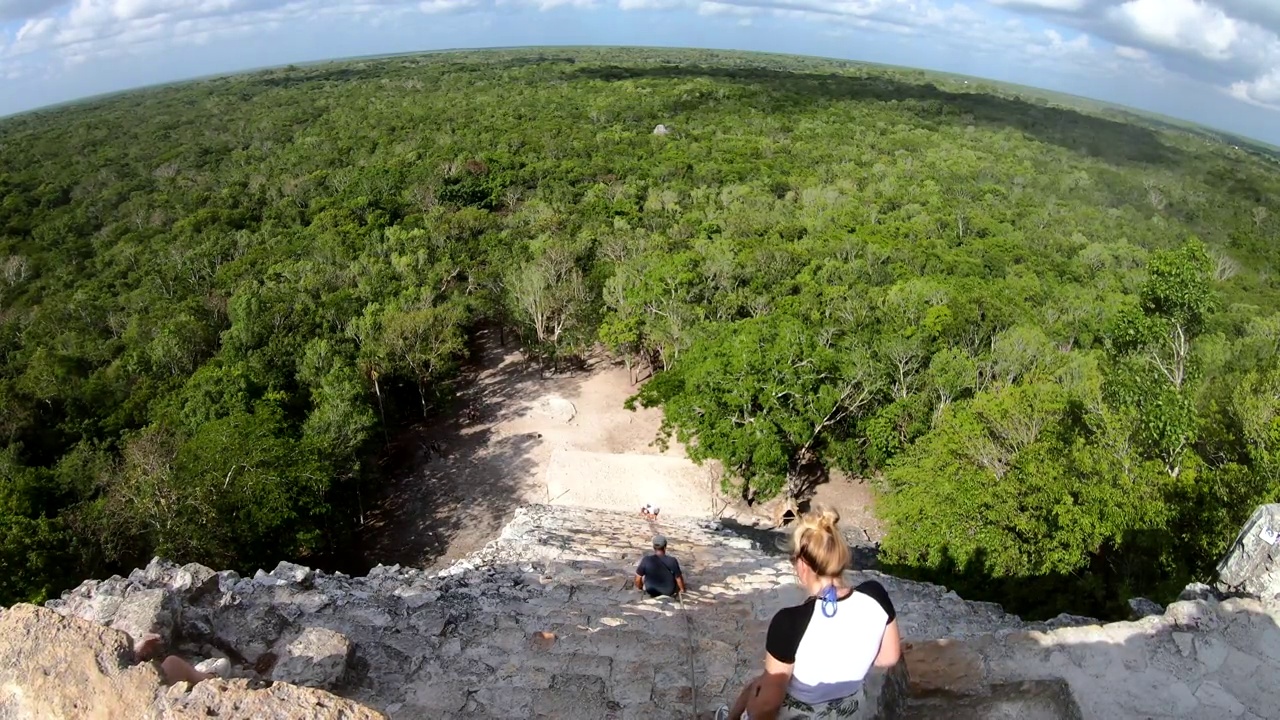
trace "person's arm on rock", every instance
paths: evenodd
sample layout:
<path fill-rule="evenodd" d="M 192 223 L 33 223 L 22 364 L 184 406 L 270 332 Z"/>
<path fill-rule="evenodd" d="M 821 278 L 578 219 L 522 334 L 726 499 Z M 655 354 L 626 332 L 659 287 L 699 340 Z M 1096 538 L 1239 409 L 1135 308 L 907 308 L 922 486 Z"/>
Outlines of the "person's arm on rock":
<path fill-rule="evenodd" d="M 185 660 L 175 655 L 168 655 L 159 662 L 159 669 L 162 680 L 167 686 L 182 682 L 193 684 L 215 677 L 215 675 L 198 671 L 195 667 Z M 135 643 L 134 650 L 135 658 L 141 662 L 147 662 L 155 660 L 165 651 L 163 638 L 155 634 L 149 633 Z"/>

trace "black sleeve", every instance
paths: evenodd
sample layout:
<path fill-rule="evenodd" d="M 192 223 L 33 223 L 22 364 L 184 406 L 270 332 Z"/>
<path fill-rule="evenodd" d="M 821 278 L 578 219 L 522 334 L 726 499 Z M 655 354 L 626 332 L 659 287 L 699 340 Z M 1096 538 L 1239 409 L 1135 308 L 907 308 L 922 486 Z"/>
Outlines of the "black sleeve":
<path fill-rule="evenodd" d="M 641 560 L 636 569 L 636 575 L 641 576 L 646 576 L 646 568 L 648 557 L 648 555 Z"/>
<path fill-rule="evenodd" d="M 896 612 L 886 590 L 880 582 L 872 580 L 862 583 L 855 588 L 855 591 L 868 595 L 878 602 L 887 615 L 886 624 L 893 621 L 896 617 Z"/>
<path fill-rule="evenodd" d="M 671 560 L 673 564 L 672 571 L 673 577 L 677 578 L 682 577 L 682 572 L 678 561 L 672 556 Z"/>
<path fill-rule="evenodd" d="M 777 612 L 770 623 L 766 641 L 766 651 L 775 659 L 785 664 L 794 664 L 796 657 L 796 652 L 812 615 L 813 603 L 809 602 L 799 606 L 785 608 Z"/>

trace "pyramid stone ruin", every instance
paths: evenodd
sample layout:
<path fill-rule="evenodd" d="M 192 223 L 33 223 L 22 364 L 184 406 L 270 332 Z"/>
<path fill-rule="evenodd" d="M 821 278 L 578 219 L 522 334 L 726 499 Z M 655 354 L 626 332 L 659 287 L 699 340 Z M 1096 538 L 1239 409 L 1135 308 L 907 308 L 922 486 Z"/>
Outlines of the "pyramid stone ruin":
<path fill-rule="evenodd" d="M 633 719 L 706 717 L 760 670 L 767 622 L 778 608 L 802 599 L 785 557 L 712 521 L 662 520 L 656 526 L 635 515 L 574 507 L 533 505 L 519 509 L 497 540 L 440 573 L 380 565 L 363 578 L 330 574 L 287 563 L 252 577 L 158 560 L 128 576 L 86 582 L 44 608 L 22 605 L 0 612 L 0 718 L 152 717 L 499 718 Z M 1280 602 L 1275 598 L 1226 597 L 1205 586 L 1189 588 L 1184 600 L 1139 621 L 1104 624 L 1066 615 L 1044 623 L 1024 622 L 991 603 L 967 602 L 945 588 L 868 571 L 853 573 L 853 582 L 874 578 L 885 585 L 898 608 L 909 687 L 901 671 L 877 679 L 883 704 L 899 717 L 1063 719 L 1160 718 L 1280 719 Z M 657 530 L 667 536 L 689 579 L 690 592 L 683 605 L 670 599 L 651 599 L 631 588 L 633 568 Z M 192 662 L 214 659 L 229 673 L 228 678 L 164 687 L 152 665 L 132 661 L 132 637 L 155 631 Z"/>

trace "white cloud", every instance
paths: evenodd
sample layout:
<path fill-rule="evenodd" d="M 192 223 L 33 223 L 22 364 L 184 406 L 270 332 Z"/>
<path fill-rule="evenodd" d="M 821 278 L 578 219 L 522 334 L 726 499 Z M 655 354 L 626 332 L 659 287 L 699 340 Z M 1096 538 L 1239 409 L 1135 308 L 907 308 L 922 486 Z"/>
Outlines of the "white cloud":
<path fill-rule="evenodd" d="M 1171 72 L 1201 80 L 1250 103 L 1280 108 L 1280 0 L 354 0 L 0 0 L 0 22 L 8 21 L 8 37 L 0 37 L 0 76 L 35 67 L 48 68 L 124 54 L 161 52 L 189 43 L 215 43 L 228 37 L 304 23 L 318 17 L 355 19 L 367 26 L 390 23 L 408 13 L 434 14 L 575 8 L 589 9 L 604 5 L 627 11 L 681 9 L 742 24 L 770 17 L 812 21 L 816 35 L 871 33 L 921 34 L 938 43 L 1002 57 L 1010 64 L 1026 62 L 1058 70 L 1067 67 L 1097 75 L 1135 70 Z"/>
<path fill-rule="evenodd" d="M 1115 46 L 1115 52 L 1119 57 L 1130 60 L 1146 62 L 1150 57 L 1150 53 L 1142 49 L 1121 45 Z"/>
<path fill-rule="evenodd" d="M 725 2 L 705 1 L 698 4 L 697 10 L 700 15 L 727 15 L 746 16 L 758 12 L 758 8 L 730 3 Z"/>
<path fill-rule="evenodd" d="M 620 0 L 618 5 L 620 9 L 625 11 L 638 10 L 667 10 L 676 8 L 684 5 L 683 0 Z"/>
<path fill-rule="evenodd" d="M 1119 26 L 1127 28 L 1138 39 L 1148 44 L 1176 51 L 1191 51 L 1211 60 L 1228 60 L 1237 52 L 1246 32 L 1245 24 L 1229 16 L 1221 9 L 1196 0 L 1131 0 L 1111 9 L 1108 14 Z"/>
<path fill-rule="evenodd" d="M 990 0 L 994 4 L 1015 7 L 1021 7 L 1066 12 L 1077 12 L 1089 5 L 1090 0 Z"/>
<path fill-rule="evenodd" d="M 417 8 L 420 12 L 427 14 L 438 14 L 464 12 L 476 8 L 479 4 L 478 0 L 425 0 L 418 3 Z"/>
<path fill-rule="evenodd" d="M 15 36 L 15 42 L 32 41 L 37 41 L 49 35 L 53 30 L 55 26 L 54 18 L 46 17 L 28 20 L 20 27 Z"/>
<path fill-rule="evenodd" d="M 64 4 L 67 0 L 0 0 L 0 22 L 8 20 L 18 20 L 30 18 L 52 10 Z"/>
<path fill-rule="evenodd" d="M 1008 11 L 1040 16 L 1048 22 L 1070 26 L 1115 46 L 1115 57 L 1149 68 L 1158 68 L 1204 82 L 1254 104 L 1276 106 L 1275 100 L 1267 100 L 1280 69 L 1280 0 L 986 0 Z"/>
<path fill-rule="evenodd" d="M 1229 93 L 1238 99 L 1253 104 L 1274 109 L 1280 109 L 1280 67 L 1251 81 L 1238 81 L 1230 86 Z"/>

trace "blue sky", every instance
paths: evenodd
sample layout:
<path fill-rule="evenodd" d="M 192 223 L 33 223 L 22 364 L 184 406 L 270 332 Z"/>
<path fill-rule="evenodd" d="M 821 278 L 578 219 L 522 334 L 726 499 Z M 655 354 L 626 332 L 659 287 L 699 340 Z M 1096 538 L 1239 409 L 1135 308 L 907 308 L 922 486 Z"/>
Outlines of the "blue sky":
<path fill-rule="evenodd" d="M 0 115 L 89 95 L 196 76 L 274 65 L 347 56 L 462 47 L 583 44 L 705 47 L 809 54 L 946 70 L 1074 93 L 1177 116 L 1280 144 L 1280 0 L 841 0 L 431 0 L 0 0 Z"/>

